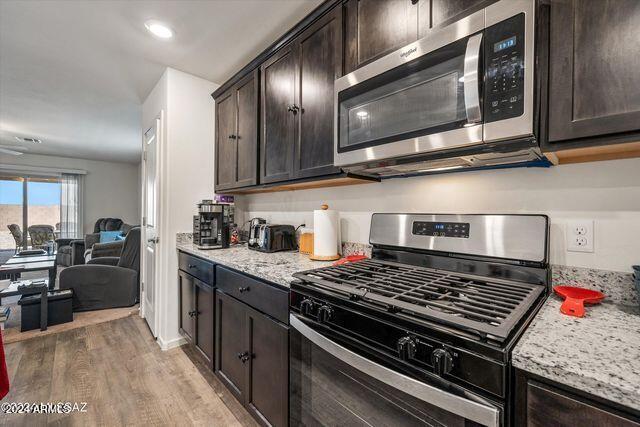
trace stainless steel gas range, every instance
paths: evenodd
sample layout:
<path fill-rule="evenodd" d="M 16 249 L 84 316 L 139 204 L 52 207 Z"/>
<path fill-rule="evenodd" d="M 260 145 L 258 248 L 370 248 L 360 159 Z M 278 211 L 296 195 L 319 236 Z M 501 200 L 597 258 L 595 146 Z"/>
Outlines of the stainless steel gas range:
<path fill-rule="evenodd" d="M 290 420 L 292 425 L 438 425 L 480 425 L 497 426 L 510 425 L 512 416 L 513 380 L 510 360 L 511 350 L 548 294 L 550 275 L 548 263 L 548 218 L 540 215 L 465 215 L 373 214 L 369 238 L 374 250 L 370 259 L 298 273 L 291 289 L 290 312 Z"/>

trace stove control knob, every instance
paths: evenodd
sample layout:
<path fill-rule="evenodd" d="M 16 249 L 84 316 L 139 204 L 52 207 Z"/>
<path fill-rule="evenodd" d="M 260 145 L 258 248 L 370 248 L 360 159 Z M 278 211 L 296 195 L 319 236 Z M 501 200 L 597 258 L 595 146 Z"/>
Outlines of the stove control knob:
<path fill-rule="evenodd" d="M 300 313 L 306 316 L 310 316 L 313 306 L 314 305 L 312 300 L 308 298 L 306 298 L 301 301 L 300 306 Z"/>
<path fill-rule="evenodd" d="M 439 376 L 450 373 L 453 367 L 453 358 L 449 351 L 439 348 L 434 350 L 431 357 L 431 361 L 434 368 L 434 372 Z"/>
<path fill-rule="evenodd" d="M 407 361 L 415 357 L 416 351 L 416 346 L 415 342 L 413 338 L 409 336 L 406 336 L 399 339 L 397 343 L 397 348 L 400 359 Z"/>
<path fill-rule="evenodd" d="M 318 310 L 317 317 L 318 322 L 322 323 L 327 322 L 331 320 L 333 316 L 333 310 L 330 306 L 325 304 L 321 306 Z"/>

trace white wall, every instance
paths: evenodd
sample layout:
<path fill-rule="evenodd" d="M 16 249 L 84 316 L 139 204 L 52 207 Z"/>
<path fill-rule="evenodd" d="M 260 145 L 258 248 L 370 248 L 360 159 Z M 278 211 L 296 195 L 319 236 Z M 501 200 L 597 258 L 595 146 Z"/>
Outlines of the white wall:
<path fill-rule="evenodd" d="M 548 215 L 551 220 L 551 263 L 630 272 L 630 265 L 640 263 L 640 159 L 621 160 L 560 166 L 548 169 L 511 169 L 458 173 L 389 180 L 378 183 L 345 187 L 250 195 L 236 198 L 247 219 L 259 215 L 273 222 L 298 225 L 302 223 L 312 226 L 312 210 L 325 203 L 341 212 L 342 241 L 367 243 L 371 213 L 376 212 L 473 213 L 539 213 Z M 564 234 L 566 222 L 570 219 L 595 219 L 595 253 L 567 253 Z"/>
<path fill-rule="evenodd" d="M 168 68 L 143 105 L 143 128 L 148 128 L 160 110 L 164 109 L 166 114 L 164 147 L 161 147 L 160 208 L 159 253 L 156 263 L 159 275 L 158 292 L 160 302 L 159 311 L 158 340 L 164 349 L 180 343 L 181 338 L 178 332 L 178 304 L 177 259 L 175 240 L 176 232 L 192 231 L 192 218 L 196 211 L 196 204 L 200 199 L 212 199 L 214 187 L 214 102 L 210 94 L 219 86 L 211 82 Z"/>
<path fill-rule="evenodd" d="M 96 219 L 103 217 L 117 217 L 130 224 L 139 224 L 139 210 L 140 188 L 138 184 L 139 165 L 130 163 L 108 162 L 61 157 L 42 155 L 24 154 L 6 159 L 6 162 L 12 165 L 18 165 L 70 169 L 79 169 L 87 171 L 84 181 L 84 199 L 83 224 L 85 232 L 92 232 Z"/>

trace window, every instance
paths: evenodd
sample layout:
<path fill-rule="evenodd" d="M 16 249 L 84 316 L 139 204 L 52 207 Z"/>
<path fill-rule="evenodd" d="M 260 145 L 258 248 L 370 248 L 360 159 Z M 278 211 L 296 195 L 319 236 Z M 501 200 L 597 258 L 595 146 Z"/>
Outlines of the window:
<path fill-rule="evenodd" d="M 11 176 L 0 176 L 0 250 L 15 250 L 19 247 L 28 247 L 31 243 L 28 238 L 29 227 L 37 225 L 43 225 L 52 227 L 54 237 L 59 237 L 60 233 L 61 213 L 60 203 L 61 199 L 61 177 Z M 8 227 L 13 224 L 17 225 L 23 237 L 22 242 L 18 243 L 15 238 L 19 235 L 15 230 L 15 225 L 13 231 Z"/>

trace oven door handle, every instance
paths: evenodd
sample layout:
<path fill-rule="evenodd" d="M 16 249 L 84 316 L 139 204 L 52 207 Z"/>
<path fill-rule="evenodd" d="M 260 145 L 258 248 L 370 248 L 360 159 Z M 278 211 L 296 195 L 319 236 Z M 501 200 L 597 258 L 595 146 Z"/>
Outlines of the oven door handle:
<path fill-rule="evenodd" d="M 493 427 L 499 427 L 500 413 L 497 408 L 484 405 L 447 392 L 399 373 L 359 355 L 327 338 L 309 327 L 294 314 L 290 314 L 290 325 L 306 338 L 323 350 L 361 372 L 411 396 L 480 424 Z"/>
<path fill-rule="evenodd" d="M 464 58 L 464 83 L 463 81 L 465 109 L 468 124 L 481 122 L 482 118 L 482 113 L 479 94 L 480 88 L 480 79 L 479 72 L 480 57 L 482 42 L 482 33 L 472 36 L 468 39 Z"/>

